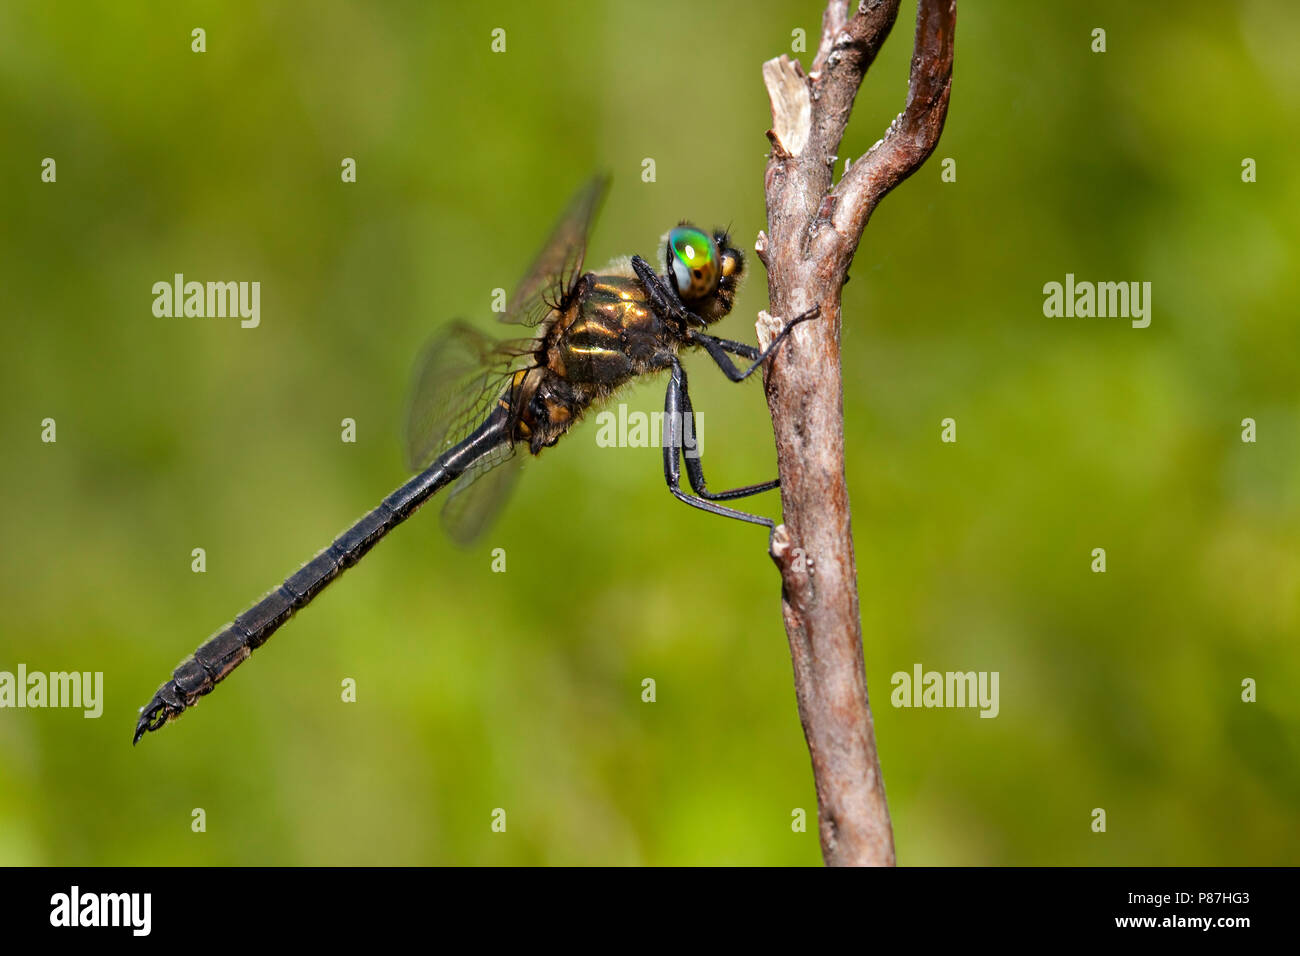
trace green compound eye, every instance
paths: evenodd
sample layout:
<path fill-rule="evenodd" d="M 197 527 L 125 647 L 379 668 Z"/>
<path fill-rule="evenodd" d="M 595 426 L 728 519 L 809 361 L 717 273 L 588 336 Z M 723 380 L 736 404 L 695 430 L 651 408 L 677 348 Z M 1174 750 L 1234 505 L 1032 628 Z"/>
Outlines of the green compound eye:
<path fill-rule="evenodd" d="M 720 258 L 716 244 L 712 237 L 700 230 L 690 226 L 680 226 L 670 231 L 668 239 L 669 274 L 680 298 L 685 301 L 702 299 L 716 291 L 720 276 Z"/>

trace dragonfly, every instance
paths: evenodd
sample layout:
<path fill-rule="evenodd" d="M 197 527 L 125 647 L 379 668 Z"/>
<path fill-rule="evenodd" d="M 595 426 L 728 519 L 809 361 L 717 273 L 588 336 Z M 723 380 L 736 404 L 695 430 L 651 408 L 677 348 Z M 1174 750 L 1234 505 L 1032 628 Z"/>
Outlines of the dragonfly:
<path fill-rule="evenodd" d="M 687 348 L 701 348 L 731 382 L 742 382 L 765 362 L 798 323 L 817 317 L 816 307 L 784 323 L 765 349 L 716 337 L 704 331 L 731 311 L 744 270 L 745 258 L 724 230 L 704 231 L 684 221 L 667 233 L 662 252 L 664 271 L 659 273 L 639 255 L 614 261 L 600 273 L 582 271 L 588 235 L 609 185 L 608 176 L 596 176 L 577 191 L 501 315 L 501 320 L 529 331 L 521 338 L 495 339 L 462 322 L 452 322 L 434 337 L 418 360 L 406 428 L 407 463 L 415 474 L 277 587 L 210 638 L 178 666 L 140 713 L 132 743 L 176 718 L 210 692 L 292 617 L 440 490 L 451 486 L 442 510 L 443 525 L 454 541 L 468 545 L 485 531 L 510 491 L 522 460 L 556 444 L 591 409 L 636 378 L 668 372 L 662 445 L 664 479 L 673 497 L 705 512 L 773 528 L 773 520 L 723 504 L 776 488 L 779 478 L 724 491 L 708 490 L 699 454 L 690 453 L 695 418 L 680 354 Z M 683 458 L 690 491 L 681 488 Z M 739 368 L 732 356 L 750 363 Z"/>

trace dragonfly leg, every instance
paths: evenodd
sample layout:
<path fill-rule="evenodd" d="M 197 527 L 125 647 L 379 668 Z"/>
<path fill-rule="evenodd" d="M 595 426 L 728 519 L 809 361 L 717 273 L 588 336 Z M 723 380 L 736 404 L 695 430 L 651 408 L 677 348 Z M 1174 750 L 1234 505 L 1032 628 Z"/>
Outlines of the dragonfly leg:
<path fill-rule="evenodd" d="M 763 354 L 758 347 L 737 341 L 709 336 L 693 332 L 688 335 L 691 341 L 707 338 L 712 340 L 722 351 L 739 356 L 752 362 L 760 360 Z M 700 345 L 705 344 L 701 340 Z"/>
<path fill-rule="evenodd" d="M 689 393 L 688 382 L 683 370 L 680 390 L 681 394 L 682 424 L 685 430 L 682 436 L 682 451 L 689 483 L 693 491 L 699 496 L 708 500 L 733 500 L 758 494 L 779 487 L 780 482 L 779 478 L 726 491 L 718 492 L 708 492 L 698 445 L 698 436 L 697 425 Z M 687 446 L 686 437 L 693 437 L 694 447 Z"/>
<path fill-rule="evenodd" d="M 664 475 L 669 491 L 679 500 L 691 506 L 710 513 L 768 527 L 770 533 L 774 528 L 774 522 L 770 519 L 717 504 L 716 500 L 743 496 L 735 492 L 755 493 L 768 487 L 750 486 L 756 490 L 739 489 L 714 495 L 695 485 L 697 477 L 703 485 L 703 474 L 698 459 L 688 459 L 688 477 L 697 494 L 689 494 L 681 489 L 682 423 L 689 407 L 688 400 L 684 400 L 686 389 L 686 378 L 684 370 L 675 356 L 669 356 L 671 371 L 665 402 L 665 427 L 668 433 L 663 448 Z"/>
<path fill-rule="evenodd" d="M 776 350 L 794 327 L 800 323 L 818 317 L 820 310 L 819 306 L 815 306 L 786 323 L 767 348 L 761 351 L 754 347 L 729 340 L 721 339 L 693 330 L 688 331 L 687 340 L 704 348 L 723 373 L 733 382 L 743 381 L 762 365 L 765 360 Z M 745 370 L 740 370 L 731 359 L 728 352 L 750 360 L 752 364 Z"/>
<path fill-rule="evenodd" d="M 705 326 L 704 321 L 686 308 L 666 281 L 654 271 L 653 267 L 641 257 L 634 255 L 631 259 L 631 265 L 633 270 L 645 289 L 653 310 L 661 316 L 672 318 L 681 324 L 684 329 L 693 326 Z"/>

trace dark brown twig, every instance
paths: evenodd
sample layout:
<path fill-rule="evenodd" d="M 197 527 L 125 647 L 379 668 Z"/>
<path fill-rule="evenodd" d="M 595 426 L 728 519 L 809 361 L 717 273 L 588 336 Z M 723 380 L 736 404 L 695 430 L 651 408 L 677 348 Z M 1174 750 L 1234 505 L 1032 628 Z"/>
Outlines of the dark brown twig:
<path fill-rule="evenodd" d="M 763 65 L 772 111 L 771 152 L 765 178 L 768 226 L 756 248 L 768 271 L 770 314 L 759 315 L 759 342 L 770 340 L 782 317 L 793 317 L 818 304 L 821 318 L 799 325 L 766 371 L 765 384 L 776 439 L 785 523 L 776 530 L 772 552 L 782 575 L 784 621 L 791 651 L 799 712 L 811 756 L 819 807 L 819 827 L 824 860 L 831 865 L 894 865 L 894 845 L 865 682 L 855 564 L 844 465 L 842 386 L 839 343 L 842 287 L 866 223 L 883 196 L 923 164 L 938 142 L 947 112 L 952 72 L 956 0 L 920 0 L 907 103 L 884 137 L 833 183 L 837 153 L 859 85 L 895 21 L 900 0 L 860 0 L 851 16 L 846 0 L 831 0 L 824 14 L 821 41 L 809 75 L 784 55 Z"/>

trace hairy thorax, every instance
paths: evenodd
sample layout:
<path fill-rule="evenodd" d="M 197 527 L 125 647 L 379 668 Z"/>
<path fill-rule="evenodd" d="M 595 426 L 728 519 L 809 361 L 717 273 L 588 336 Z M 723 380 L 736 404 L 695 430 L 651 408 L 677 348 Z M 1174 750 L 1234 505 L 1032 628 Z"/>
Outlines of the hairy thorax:
<path fill-rule="evenodd" d="M 636 377 L 665 367 L 664 357 L 678 351 L 679 339 L 667 333 L 664 323 L 651 308 L 641 283 L 632 275 L 588 273 L 580 278 L 568 309 L 552 314 L 538 343 L 538 367 L 530 370 L 523 383 L 525 399 L 517 431 L 518 439 L 527 441 L 534 455 L 557 440 L 578 421 L 589 405 L 600 402 Z"/>

